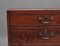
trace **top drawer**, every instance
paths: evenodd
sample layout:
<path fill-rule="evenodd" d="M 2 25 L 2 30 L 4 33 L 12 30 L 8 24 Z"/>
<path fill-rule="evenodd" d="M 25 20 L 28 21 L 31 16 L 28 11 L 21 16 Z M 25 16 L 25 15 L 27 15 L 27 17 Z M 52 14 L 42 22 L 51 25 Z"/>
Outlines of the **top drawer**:
<path fill-rule="evenodd" d="M 17 11 L 7 11 L 8 15 L 8 22 L 9 20 L 8 25 L 13 25 L 26 24 L 40 24 L 38 25 L 42 24 L 55 25 L 59 25 L 60 23 L 60 10 L 25 10 L 27 11 L 23 10 L 19 11 L 21 10 Z"/>

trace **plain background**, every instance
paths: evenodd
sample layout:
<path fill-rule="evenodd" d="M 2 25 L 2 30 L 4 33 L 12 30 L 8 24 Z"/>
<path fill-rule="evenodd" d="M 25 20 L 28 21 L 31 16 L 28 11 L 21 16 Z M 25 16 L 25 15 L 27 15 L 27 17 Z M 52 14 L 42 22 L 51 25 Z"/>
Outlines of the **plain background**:
<path fill-rule="evenodd" d="M 60 0 L 0 0 L 0 46 L 8 46 L 8 42 L 7 38 L 8 40 L 7 35 L 7 20 L 6 22 L 7 17 L 6 13 L 7 9 L 12 8 L 60 8 Z"/>

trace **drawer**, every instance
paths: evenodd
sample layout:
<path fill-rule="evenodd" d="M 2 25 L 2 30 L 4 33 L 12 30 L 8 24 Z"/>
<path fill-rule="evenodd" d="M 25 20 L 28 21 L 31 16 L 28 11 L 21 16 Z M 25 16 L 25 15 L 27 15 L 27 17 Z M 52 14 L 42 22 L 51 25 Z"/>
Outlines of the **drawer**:
<path fill-rule="evenodd" d="M 59 35 L 60 37 L 60 28 L 56 26 L 57 27 L 53 26 L 50 26 L 41 28 L 40 27 L 38 28 L 34 27 L 30 28 L 31 27 L 18 27 L 20 28 L 12 27 L 8 28 L 10 29 L 9 34 L 10 36 L 9 43 L 11 43 L 15 46 L 15 44 L 18 44 L 16 46 L 20 46 L 20 45 L 24 46 L 35 45 L 35 46 L 40 45 L 38 46 L 43 45 L 41 46 L 45 45 L 43 46 L 47 45 L 48 46 L 52 45 L 50 46 L 57 44 L 55 45 L 59 45 L 60 41 L 59 39 L 60 39 Z"/>
<path fill-rule="evenodd" d="M 18 25 L 29 24 L 27 25 L 31 24 L 35 25 L 36 24 L 46 24 L 57 25 L 58 24 L 59 26 L 60 22 L 60 12 L 58 11 L 52 12 L 54 11 L 36 11 L 38 12 L 34 11 L 18 11 L 20 12 L 16 11 L 17 12 L 14 11 L 10 12 L 12 11 L 8 12 L 8 19 L 9 23 L 7 24 L 12 25 Z"/>

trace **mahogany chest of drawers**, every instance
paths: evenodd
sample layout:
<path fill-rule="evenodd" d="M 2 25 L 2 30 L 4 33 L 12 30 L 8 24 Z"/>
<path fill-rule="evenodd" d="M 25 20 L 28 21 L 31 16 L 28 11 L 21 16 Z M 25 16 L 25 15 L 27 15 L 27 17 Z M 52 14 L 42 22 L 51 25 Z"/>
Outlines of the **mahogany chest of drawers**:
<path fill-rule="evenodd" d="M 8 30 L 8 46 L 60 46 L 60 10 L 8 10 L 7 13 L 7 22 L 8 28 L 7 26 Z"/>

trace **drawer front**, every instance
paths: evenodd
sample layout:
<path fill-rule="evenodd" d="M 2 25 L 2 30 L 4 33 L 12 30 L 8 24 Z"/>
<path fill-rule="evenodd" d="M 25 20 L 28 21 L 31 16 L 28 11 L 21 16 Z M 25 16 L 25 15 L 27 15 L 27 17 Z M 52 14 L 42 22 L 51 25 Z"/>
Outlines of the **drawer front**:
<path fill-rule="evenodd" d="M 44 12 L 40 11 L 39 12 L 37 11 L 38 12 L 32 11 L 24 11 L 20 12 L 16 11 L 18 12 L 8 12 L 8 17 L 9 19 L 7 20 L 11 21 L 7 24 L 15 25 L 19 25 L 20 23 L 20 25 L 25 24 L 34 24 L 32 25 L 37 24 L 46 24 L 57 25 L 55 24 L 59 25 L 60 23 L 60 13 L 58 11 L 52 12 L 54 11 L 42 11 Z M 9 14 L 10 14 L 10 15 L 9 16 Z"/>
<path fill-rule="evenodd" d="M 40 28 L 32 27 L 33 28 L 27 27 L 22 27 L 24 28 L 20 27 L 19 28 L 13 27 L 8 28 L 10 29 L 9 33 L 10 37 L 9 42 L 11 46 L 11 42 L 13 46 L 15 45 L 18 46 L 23 45 L 21 46 L 25 46 L 29 45 L 27 46 L 32 45 L 40 45 L 38 46 L 43 45 L 41 46 L 45 45 L 43 46 L 48 45 L 56 45 L 54 44 L 59 45 L 60 41 L 59 39 L 60 39 L 59 35 L 60 37 L 60 28 L 56 26 L 57 27 L 53 26 L 50 26 L 41 28 L 39 27 Z"/>

